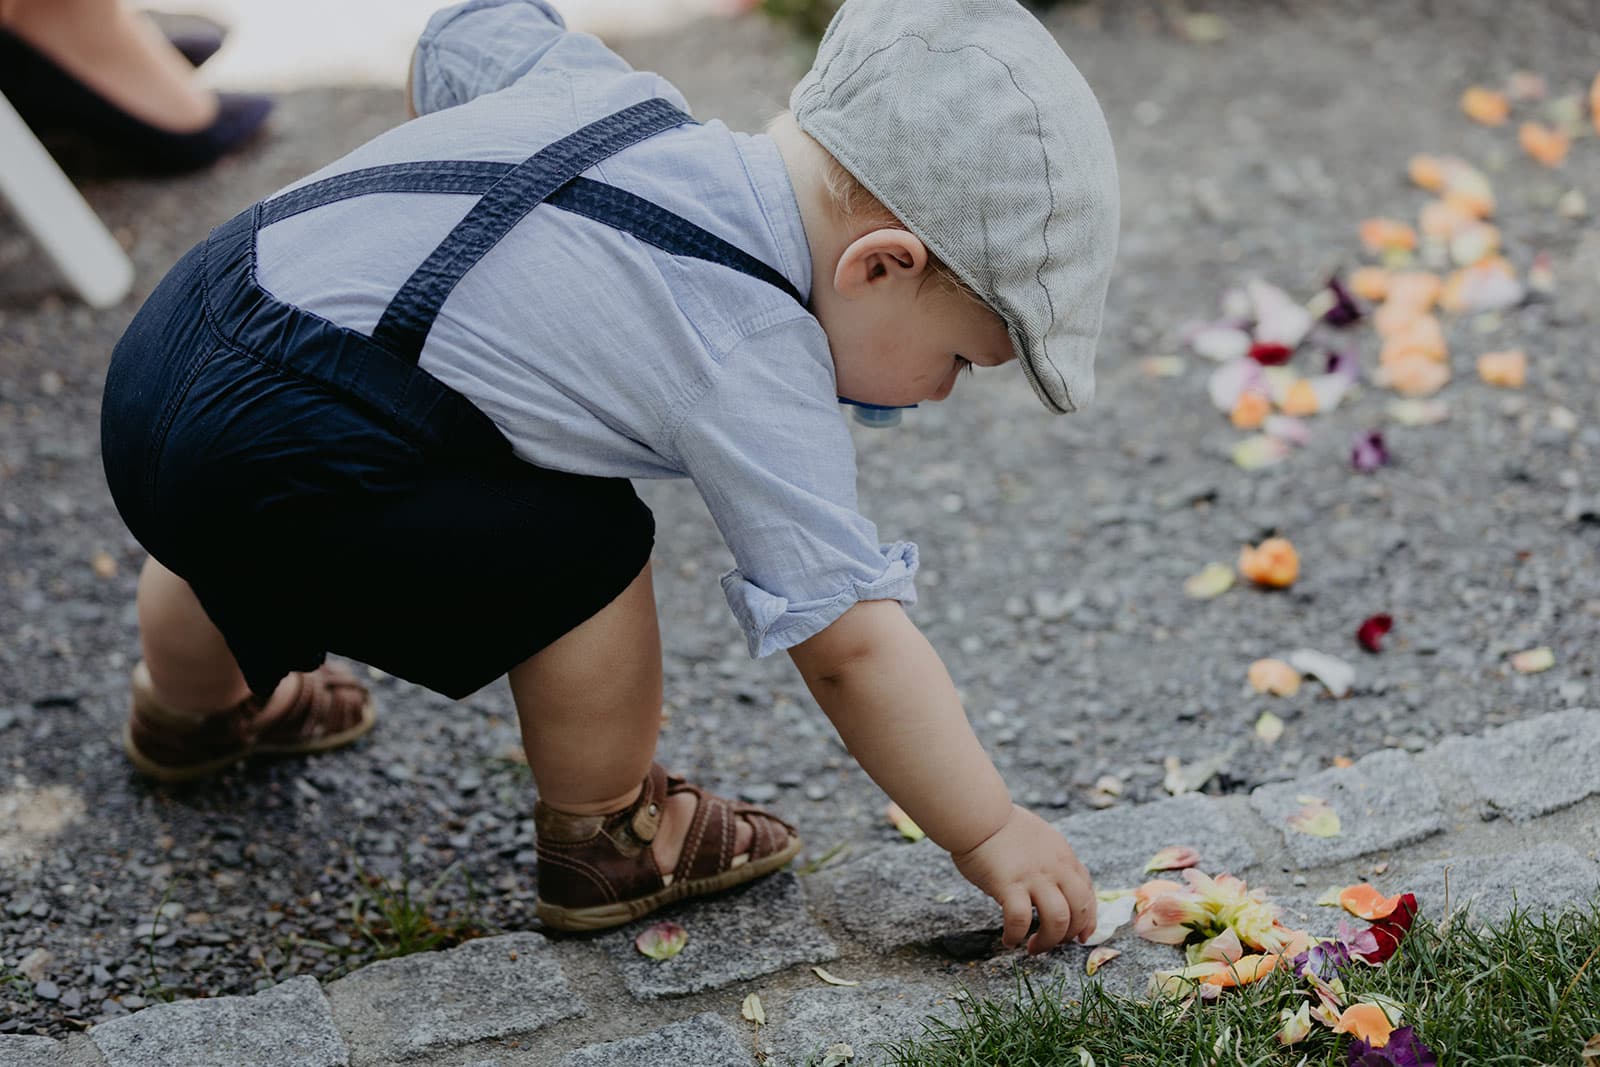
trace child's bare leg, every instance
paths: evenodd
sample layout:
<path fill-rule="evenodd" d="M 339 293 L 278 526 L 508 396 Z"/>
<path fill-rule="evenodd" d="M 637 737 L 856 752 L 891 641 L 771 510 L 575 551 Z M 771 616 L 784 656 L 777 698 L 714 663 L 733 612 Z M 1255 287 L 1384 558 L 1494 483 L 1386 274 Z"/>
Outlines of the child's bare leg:
<path fill-rule="evenodd" d="M 142 570 L 138 590 L 138 614 L 143 655 L 156 693 L 164 705 L 176 711 L 197 714 L 216 713 L 233 707 L 250 695 L 246 682 L 220 631 L 206 614 L 187 582 L 151 557 Z M 279 695 L 295 687 L 290 677 L 280 684 Z"/>
<path fill-rule="evenodd" d="M 509 676 L 520 719 L 525 749 L 543 803 L 561 811 L 585 815 L 615 812 L 635 801 L 654 757 L 661 718 L 662 691 L 661 650 L 651 569 L 648 564 L 628 588 L 597 614 L 512 670 Z M 664 872 L 675 869 L 696 806 L 692 795 L 680 794 L 668 799 L 651 852 Z M 742 819 L 737 826 L 736 853 L 747 852 L 754 836 L 751 827 Z"/>

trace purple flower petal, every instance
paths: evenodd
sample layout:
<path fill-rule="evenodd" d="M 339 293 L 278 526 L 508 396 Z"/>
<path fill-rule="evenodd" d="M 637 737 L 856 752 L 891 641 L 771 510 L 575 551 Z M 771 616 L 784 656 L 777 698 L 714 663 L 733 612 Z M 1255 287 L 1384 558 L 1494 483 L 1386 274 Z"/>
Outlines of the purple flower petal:
<path fill-rule="evenodd" d="M 1363 318 L 1364 312 L 1353 296 L 1344 285 L 1336 273 L 1329 280 L 1327 285 L 1334 303 L 1322 314 L 1323 321 L 1336 328 L 1346 328 Z"/>
<path fill-rule="evenodd" d="M 1358 434 L 1353 443 L 1351 453 L 1351 462 L 1356 470 L 1363 473 L 1370 473 L 1390 463 L 1390 457 L 1381 432 L 1376 430 L 1369 430 Z"/>
<path fill-rule="evenodd" d="M 1359 358 L 1354 351 L 1346 349 L 1336 350 L 1331 348 L 1328 352 L 1325 370 L 1327 374 L 1345 377 L 1352 383 L 1359 380 L 1361 375 Z"/>
<path fill-rule="evenodd" d="M 1437 1060 L 1433 1052 L 1417 1038 L 1413 1027 L 1407 1026 L 1392 1031 L 1386 1046 L 1376 1049 L 1365 1039 L 1353 1040 L 1347 1050 L 1347 1067 L 1437 1067 Z"/>

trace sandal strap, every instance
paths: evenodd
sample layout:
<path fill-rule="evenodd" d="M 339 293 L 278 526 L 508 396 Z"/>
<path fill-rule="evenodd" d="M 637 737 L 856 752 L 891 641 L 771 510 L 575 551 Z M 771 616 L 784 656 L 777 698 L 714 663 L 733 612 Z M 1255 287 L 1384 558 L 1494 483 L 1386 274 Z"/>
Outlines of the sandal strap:
<path fill-rule="evenodd" d="M 737 826 L 742 817 L 751 825 L 753 836 L 748 853 L 751 861 L 762 859 L 780 850 L 795 831 L 793 827 L 759 807 L 729 800 L 674 776 L 668 780 L 669 795 L 685 792 L 695 795 L 697 804 L 674 875 L 674 879 L 695 879 L 707 877 L 729 869 L 735 856 Z"/>
<path fill-rule="evenodd" d="M 295 674 L 300 687 L 293 700 L 269 716 L 265 715 L 265 702 L 255 697 L 247 698 L 241 707 L 246 721 L 243 727 L 244 738 L 251 744 L 282 744 L 308 741 L 349 729 L 359 721 L 369 692 L 346 668 L 329 661 L 313 671 Z"/>

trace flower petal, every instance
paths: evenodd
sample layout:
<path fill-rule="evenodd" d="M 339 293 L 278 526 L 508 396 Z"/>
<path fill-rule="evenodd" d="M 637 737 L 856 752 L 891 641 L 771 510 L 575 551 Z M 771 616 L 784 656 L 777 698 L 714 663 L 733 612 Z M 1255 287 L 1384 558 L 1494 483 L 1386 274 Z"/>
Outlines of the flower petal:
<path fill-rule="evenodd" d="M 1558 167 L 1564 162 L 1571 147 L 1571 137 L 1563 131 L 1537 122 L 1522 123 L 1519 132 L 1519 144 L 1527 154 L 1546 167 Z"/>
<path fill-rule="evenodd" d="M 1265 366 L 1275 366 L 1287 364 L 1294 353 L 1291 347 L 1280 343 L 1258 341 L 1252 344 L 1247 354 L 1249 358 Z"/>
<path fill-rule="evenodd" d="M 1263 712 L 1258 719 L 1254 729 L 1255 735 L 1267 744 L 1272 744 L 1282 737 L 1285 727 L 1284 721 L 1278 716 L 1270 712 Z"/>
<path fill-rule="evenodd" d="M 741 1013 L 744 1018 L 760 1026 L 766 1024 L 766 1018 L 763 1005 L 758 994 L 752 993 L 746 996 L 741 1004 Z"/>
<path fill-rule="evenodd" d="M 1311 1029 L 1310 1003 L 1302 1003 L 1298 1011 L 1286 1007 L 1280 1011 L 1280 1028 L 1275 1036 L 1279 1043 L 1286 1046 L 1298 1043 L 1308 1037 Z"/>
<path fill-rule="evenodd" d="M 1387 413 L 1390 418 L 1404 426 L 1414 427 L 1435 425 L 1448 419 L 1450 410 L 1446 401 L 1439 400 L 1403 399 L 1392 401 L 1387 408 Z"/>
<path fill-rule="evenodd" d="M 1190 340 L 1190 346 L 1196 354 L 1218 362 L 1226 362 L 1245 357 L 1251 348 L 1252 340 L 1249 334 L 1231 325 L 1214 325 L 1204 327 L 1194 333 Z"/>
<path fill-rule="evenodd" d="M 1312 675 L 1322 682 L 1332 696 L 1341 699 L 1350 693 L 1355 677 L 1355 669 L 1348 663 L 1336 657 L 1310 649 L 1303 648 L 1292 653 L 1289 659 L 1290 664 L 1303 673 Z"/>
<path fill-rule="evenodd" d="M 1260 585 L 1272 588 L 1286 588 L 1294 583 L 1299 574 L 1300 562 L 1297 551 L 1288 539 L 1280 537 L 1267 539 L 1257 546 L 1244 546 L 1240 552 L 1239 570 L 1246 578 Z"/>
<path fill-rule="evenodd" d="M 1208 379 L 1208 393 L 1215 407 L 1226 414 L 1232 412 L 1238 404 L 1241 397 L 1248 392 L 1266 393 L 1266 386 L 1261 365 L 1250 359 L 1241 357 L 1222 364 L 1213 371 Z"/>
<path fill-rule="evenodd" d="M 1402 896 L 1385 897 L 1371 885 L 1366 883 L 1358 883 L 1342 890 L 1338 901 L 1344 909 L 1357 917 L 1371 921 L 1387 917 L 1401 904 Z"/>
<path fill-rule="evenodd" d="M 1390 457 L 1381 431 L 1369 429 L 1356 434 L 1351 447 L 1351 463 L 1355 470 L 1364 473 L 1371 473 L 1390 463 Z"/>
<path fill-rule="evenodd" d="M 1415 895 L 1408 893 L 1402 895 L 1400 903 L 1390 915 L 1373 923 L 1364 934 L 1370 934 L 1373 939 L 1372 946 L 1352 942 L 1352 952 L 1371 964 L 1381 964 L 1390 958 L 1408 933 L 1417 911 Z"/>
<path fill-rule="evenodd" d="M 1291 445 L 1304 447 L 1311 441 L 1311 431 L 1302 419 L 1284 415 L 1272 415 L 1263 420 L 1262 429 L 1267 436 Z"/>
<path fill-rule="evenodd" d="M 1224 970 L 1201 979 L 1203 983 L 1229 988 L 1249 984 L 1264 978 L 1274 970 L 1282 960 L 1281 956 L 1274 954 L 1245 955 L 1230 964 Z"/>
<path fill-rule="evenodd" d="M 1207 564 L 1201 571 L 1187 579 L 1184 584 L 1184 593 L 1192 599 L 1208 600 L 1220 595 L 1233 586 L 1235 575 L 1233 569 L 1225 564 L 1217 562 Z"/>
<path fill-rule="evenodd" d="M 811 970 L 823 981 L 829 985 L 847 987 L 852 987 L 861 985 L 860 980 L 853 980 L 845 979 L 833 974 L 822 967 L 813 965 Z"/>
<path fill-rule="evenodd" d="M 1339 816 L 1323 799 L 1314 797 L 1301 797 L 1302 808 L 1286 820 L 1288 826 L 1295 831 L 1313 836 L 1328 838 L 1340 836 L 1342 830 Z"/>
<path fill-rule="evenodd" d="M 1460 102 L 1462 110 L 1473 120 L 1485 125 L 1496 126 L 1504 124 L 1509 116 L 1510 106 L 1506 94 L 1481 86 L 1473 86 L 1464 91 Z"/>
<path fill-rule="evenodd" d="M 1382 640 L 1394 626 L 1392 616 L 1385 614 L 1376 614 L 1363 621 L 1358 628 L 1356 639 L 1363 649 L 1371 653 L 1381 652 Z"/>
<path fill-rule="evenodd" d="M 910 817 L 896 804 L 891 802 L 886 809 L 885 813 L 889 820 L 906 840 L 914 842 L 921 841 L 926 835 Z"/>
<path fill-rule="evenodd" d="M 1256 342 L 1282 345 L 1293 350 L 1312 328 L 1313 320 L 1311 313 L 1303 306 L 1291 299 L 1282 290 L 1258 278 L 1247 283 L 1246 291 L 1252 303 L 1256 322 L 1254 337 Z"/>
<path fill-rule="evenodd" d="M 1386 1045 L 1393 1031 L 1393 1027 L 1383 1009 L 1373 1004 L 1358 1003 L 1348 1006 L 1341 1015 L 1334 1029 L 1334 1033 L 1348 1033 L 1357 1038 L 1365 1040 L 1374 1048 L 1381 1048 Z"/>
<path fill-rule="evenodd" d="M 1553 651 L 1547 645 L 1513 654 L 1510 659 L 1513 669 L 1522 674 L 1540 673 L 1554 666 L 1555 660 Z"/>
<path fill-rule="evenodd" d="M 1094 976 L 1102 966 L 1121 955 L 1123 951 L 1102 946 L 1093 950 L 1089 955 L 1085 964 L 1085 973 L 1089 976 Z"/>
<path fill-rule="evenodd" d="M 1521 350 L 1508 350 L 1483 354 L 1478 358 L 1477 367 L 1480 378 L 1487 384 L 1507 388 L 1521 388 L 1526 384 L 1527 370 L 1527 355 Z"/>
<path fill-rule="evenodd" d="M 637 936 L 634 943 L 637 951 L 650 958 L 660 961 L 667 960 L 679 954 L 686 944 L 688 937 L 687 931 L 675 922 L 663 921 L 650 926 Z"/>
<path fill-rule="evenodd" d="M 1255 661 L 1248 669 L 1247 680 L 1251 687 L 1258 693 L 1289 697 L 1294 696 L 1298 691 L 1302 682 L 1302 675 L 1288 664 L 1281 660 L 1268 658 Z"/>
<path fill-rule="evenodd" d="M 1088 946 L 1098 946 L 1111 938 L 1119 928 L 1133 920 L 1136 900 L 1133 894 L 1097 905 L 1097 926 L 1083 943 Z"/>
<path fill-rule="evenodd" d="M 1199 863 L 1200 855 L 1197 849 L 1189 846 L 1170 846 L 1159 851 L 1150 858 L 1144 869 L 1146 873 L 1182 869 L 1195 866 Z"/>
<path fill-rule="evenodd" d="M 1288 457 L 1290 453 L 1290 446 L 1282 441 L 1264 434 L 1255 434 L 1238 443 L 1232 451 L 1232 459 L 1239 468 L 1246 471 L 1253 471 L 1276 465 Z"/>

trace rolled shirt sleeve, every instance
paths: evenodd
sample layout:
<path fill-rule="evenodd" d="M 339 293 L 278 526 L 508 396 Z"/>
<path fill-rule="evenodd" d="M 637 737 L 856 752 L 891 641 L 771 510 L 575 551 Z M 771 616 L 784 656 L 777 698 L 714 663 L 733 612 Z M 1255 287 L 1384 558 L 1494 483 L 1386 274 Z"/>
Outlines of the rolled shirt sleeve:
<path fill-rule="evenodd" d="M 552 69 L 585 70 L 613 69 L 624 74 L 632 69 L 597 39 L 586 34 L 568 32 L 560 14 L 544 0 L 471 0 L 437 12 L 429 21 L 414 53 L 412 74 L 413 104 L 419 116 L 463 104 L 480 96 L 499 91 L 534 72 Z"/>
<path fill-rule="evenodd" d="M 918 549 L 911 542 L 880 543 L 875 526 L 857 511 L 855 451 L 836 400 L 832 365 L 820 327 L 808 318 L 774 327 L 746 339 L 724 358 L 707 390 L 685 416 L 673 437 L 678 460 L 694 481 L 735 558 L 736 568 L 722 577 L 723 591 L 755 658 L 787 649 L 822 631 L 858 601 L 888 599 L 914 604 Z"/>

